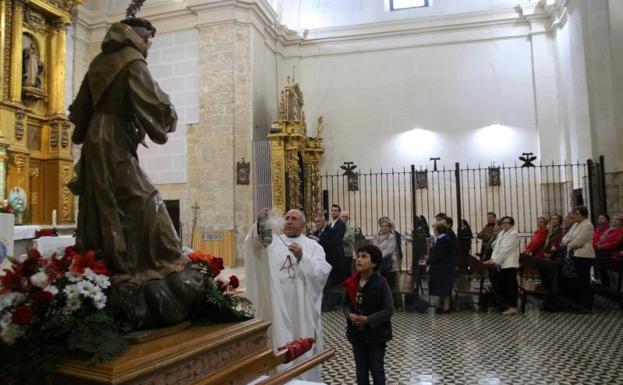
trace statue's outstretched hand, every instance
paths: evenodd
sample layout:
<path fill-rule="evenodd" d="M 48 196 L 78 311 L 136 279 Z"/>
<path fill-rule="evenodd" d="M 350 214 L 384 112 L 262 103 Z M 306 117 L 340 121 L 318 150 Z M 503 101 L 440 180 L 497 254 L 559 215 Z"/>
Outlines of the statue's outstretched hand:
<path fill-rule="evenodd" d="M 169 125 L 166 129 L 168 133 L 172 133 L 176 131 L 176 128 L 178 120 L 178 116 L 175 109 L 173 105 L 172 104 L 170 105 L 171 111 L 171 117 Z"/>

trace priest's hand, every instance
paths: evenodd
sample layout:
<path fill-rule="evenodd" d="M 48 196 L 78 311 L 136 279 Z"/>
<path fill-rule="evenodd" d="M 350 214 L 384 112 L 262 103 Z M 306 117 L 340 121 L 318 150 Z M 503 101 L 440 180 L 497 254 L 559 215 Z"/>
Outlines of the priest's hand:
<path fill-rule="evenodd" d="M 291 243 L 288 247 L 288 249 L 296 258 L 298 263 L 302 257 L 303 252 L 302 248 L 299 244 L 295 243 Z"/>

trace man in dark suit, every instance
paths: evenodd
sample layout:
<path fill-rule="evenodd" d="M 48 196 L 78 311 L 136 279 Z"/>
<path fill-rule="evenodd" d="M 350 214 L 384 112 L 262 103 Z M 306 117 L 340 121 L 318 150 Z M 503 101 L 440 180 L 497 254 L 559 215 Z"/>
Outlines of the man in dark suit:
<path fill-rule="evenodd" d="M 343 240 L 346 233 L 347 228 L 345 222 L 341 220 L 340 215 L 342 211 L 340 206 L 336 204 L 331 205 L 330 213 L 331 219 L 328 225 L 335 231 L 335 237 L 340 239 L 340 243 L 343 244 Z M 340 283 L 346 280 L 350 275 L 351 258 L 344 253 L 344 257 L 338 260 L 339 265 L 340 263 L 339 272 L 339 276 L 338 278 Z"/>
<path fill-rule="evenodd" d="M 346 230 L 346 224 L 340 220 L 341 207 L 337 204 L 333 204 L 330 211 L 331 217 L 329 225 L 338 232 L 338 236 L 343 237 Z"/>
<path fill-rule="evenodd" d="M 314 239 L 319 242 L 325 252 L 327 262 L 333 267 L 325 287 L 322 307 L 324 312 L 335 309 L 339 303 L 335 295 L 333 295 L 331 290 L 342 283 L 345 280 L 343 268 L 344 252 L 342 242 L 344 231 L 340 233 L 339 230 L 328 225 L 326 220 L 322 214 L 318 213 L 313 218 L 316 230 L 310 238 Z M 341 225 L 345 229 L 344 223 L 338 220 Z"/>

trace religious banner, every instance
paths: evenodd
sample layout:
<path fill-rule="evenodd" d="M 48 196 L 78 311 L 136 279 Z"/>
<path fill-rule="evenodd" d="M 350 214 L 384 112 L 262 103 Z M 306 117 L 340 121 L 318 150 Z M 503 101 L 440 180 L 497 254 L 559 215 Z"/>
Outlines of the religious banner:
<path fill-rule="evenodd" d="M 428 187 L 428 177 L 427 179 L 428 174 L 427 170 L 421 170 L 415 172 L 416 184 L 416 189 L 427 189 Z"/>
<path fill-rule="evenodd" d="M 491 166 L 488 168 L 489 180 L 489 186 L 500 186 L 501 184 L 500 175 L 501 175 L 499 166 Z"/>

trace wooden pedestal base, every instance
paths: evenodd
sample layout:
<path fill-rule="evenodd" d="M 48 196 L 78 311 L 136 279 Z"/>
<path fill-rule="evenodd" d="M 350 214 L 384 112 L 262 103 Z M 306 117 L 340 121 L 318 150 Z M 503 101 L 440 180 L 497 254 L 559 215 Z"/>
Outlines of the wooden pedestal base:
<path fill-rule="evenodd" d="M 271 369 L 275 366 L 274 354 L 268 346 L 267 333 L 270 322 L 258 320 L 252 320 L 240 323 L 205 326 L 195 326 L 181 332 L 138 345 L 131 345 L 123 355 L 112 361 L 96 365 L 91 365 L 83 361 L 67 360 L 60 365 L 59 370 L 68 385 L 92 385 L 96 384 L 125 385 L 244 385 Z"/>

